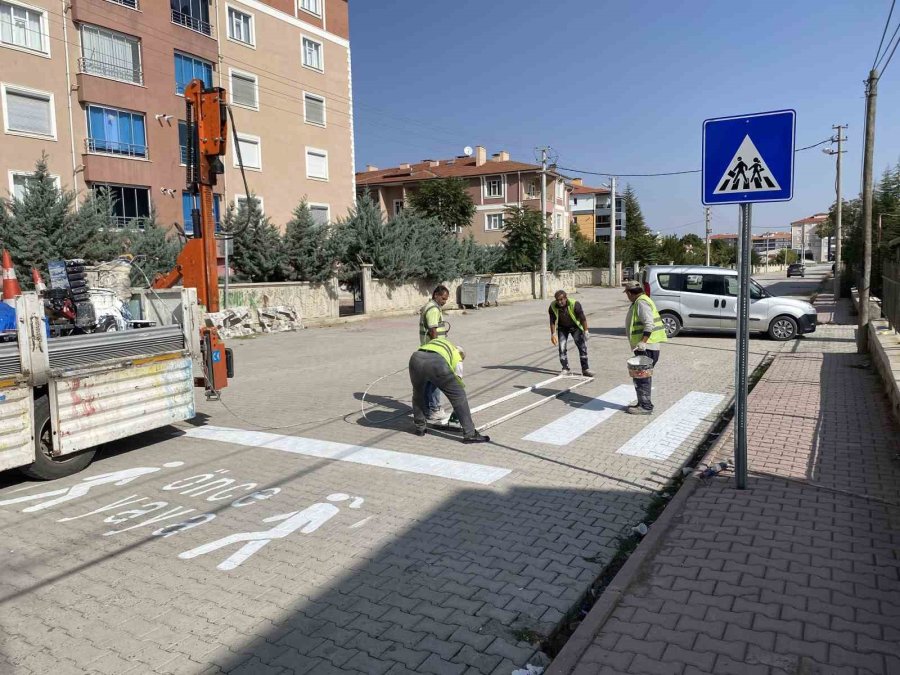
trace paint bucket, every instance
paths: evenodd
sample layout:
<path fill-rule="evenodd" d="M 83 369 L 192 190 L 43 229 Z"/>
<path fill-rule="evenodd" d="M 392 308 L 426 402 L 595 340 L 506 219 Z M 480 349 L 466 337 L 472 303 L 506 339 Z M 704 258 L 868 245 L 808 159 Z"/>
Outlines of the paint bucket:
<path fill-rule="evenodd" d="M 652 358 L 643 355 L 631 357 L 627 361 L 627 366 L 629 377 L 636 379 L 644 379 L 652 377 L 654 364 Z"/>

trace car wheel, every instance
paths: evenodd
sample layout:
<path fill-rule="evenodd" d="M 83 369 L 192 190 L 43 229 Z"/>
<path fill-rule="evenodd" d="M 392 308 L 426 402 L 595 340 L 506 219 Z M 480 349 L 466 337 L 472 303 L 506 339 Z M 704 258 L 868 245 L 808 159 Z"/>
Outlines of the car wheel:
<path fill-rule="evenodd" d="M 769 336 L 774 340 L 781 341 L 785 341 L 796 337 L 798 329 L 796 320 L 786 315 L 782 315 L 775 318 L 770 324 L 768 332 Z"/>
<path fill-rule="evenodd" d="M 30 478 L 41 480 L 51 480 L 63 477 L 80 471 L 87 467 L 92 461 L 97 450 L 92 449 L 60 457 L 52 456 L 53 443 L 49 399 L 46 395 L 41 397 L 34 402 L 34 429 L 35 461 L 30 465 L 19 470 Z"/>
<path fill-rule="evenodd" d="M 682 323 L 678 316 L 670 312 L 662 312 L 660 315 L 666 334 L 667 338 L 676 337 L 682 328 Z"/>

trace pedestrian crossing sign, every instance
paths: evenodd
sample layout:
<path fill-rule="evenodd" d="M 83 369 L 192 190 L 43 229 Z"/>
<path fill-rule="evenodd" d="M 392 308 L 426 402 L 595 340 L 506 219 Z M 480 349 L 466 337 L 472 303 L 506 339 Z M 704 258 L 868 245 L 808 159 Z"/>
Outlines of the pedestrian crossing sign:
<path fill-rule="evenodd" d="M 741 203 L 787 201 L 793 197 L 793 166 L 795 127 L 795 110 L 777 111 L 705 120 L 703 128 L 702 201 L 705 205 Z"/>

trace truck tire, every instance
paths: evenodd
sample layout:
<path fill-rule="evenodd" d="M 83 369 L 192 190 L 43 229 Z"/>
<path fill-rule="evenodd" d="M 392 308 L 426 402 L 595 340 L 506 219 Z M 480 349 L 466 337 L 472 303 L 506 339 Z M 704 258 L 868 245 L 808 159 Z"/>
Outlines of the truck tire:
<path fill-rule="evenodd" d="M 62 457 L 53 457 L 50 453 L 52 446 L 52 433 L 49 398 L 45 394 L 34 401 L 35 460 L 31 465 L 21 468 L 21 472 L 30 478 L 40 480 L 52 480 L 76 473 L 87 467 L 92 461 L 97 449 L 90 449 Z"/>

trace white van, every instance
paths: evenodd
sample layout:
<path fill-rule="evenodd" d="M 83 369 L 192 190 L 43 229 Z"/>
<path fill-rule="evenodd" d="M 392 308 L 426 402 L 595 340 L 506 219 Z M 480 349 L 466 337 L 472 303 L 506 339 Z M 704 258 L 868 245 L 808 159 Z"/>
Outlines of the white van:
<path fill-rule="evenodd" d="M 640 279 L 645 291 L 654 301 L 665 326 L 667 337 L 673 337 L 683 330 L 720 331 L 736 331 L 737 313 L 738 274 L 735 270 L 701 266 L 651 266 L 643 269 Z M 802 334 L 815 332 L 817 323 L 817 311 L 810 303 L 796 298 L 774 296 L 752 279 L 750 283 L 750 331 L 766 333 L 773 339 L 781 341 L 788 340 Z"/>

